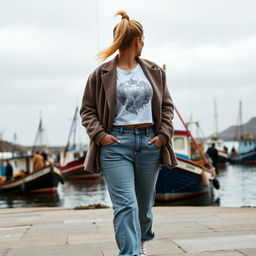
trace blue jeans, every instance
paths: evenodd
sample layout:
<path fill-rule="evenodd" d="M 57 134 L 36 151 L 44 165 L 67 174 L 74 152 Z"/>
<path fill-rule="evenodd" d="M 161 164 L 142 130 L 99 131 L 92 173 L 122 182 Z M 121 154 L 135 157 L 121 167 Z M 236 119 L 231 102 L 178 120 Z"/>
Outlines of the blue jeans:
<path fill-rule="evenodd" d="M 116 127 L 114 126 L 110 134 L 120 139 L 120 143 L 112 143 L 101 147 L 100 159 L 101 169 L 106 182 L 113 206 L 114 212 L 114 217 L 113 221 L 117 245 L 120 251 L 118 256 L 129 256 L 140 255 L 140 249 L 141 241 L 147 241 L 153 239 L 154 235 L 152 231 L 152 218 L 153 220 L 152 208 L 154 204 L 155 192 L 155 188 L 160 166 L 160 155 L 161 149 L 154 144 L 148 144 L 148 141 L 155 136 L 154 127 L 140 128 L 134 128 Z"/>

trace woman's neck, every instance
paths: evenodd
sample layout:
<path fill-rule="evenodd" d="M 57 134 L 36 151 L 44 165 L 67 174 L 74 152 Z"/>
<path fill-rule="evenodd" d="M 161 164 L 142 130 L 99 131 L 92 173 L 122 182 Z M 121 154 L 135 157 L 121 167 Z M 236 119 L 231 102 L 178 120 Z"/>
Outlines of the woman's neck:
<path fill-rule="evenodd" d="M 120 51 L 119 55 L 118 56 L 118 62 L 117 66 L 121 69 L 126 70 L 132 69 L 136 67 L 138 63 L 136 59 L 136 58 L 135 54 L 128 49 L 126 50 Z"/>

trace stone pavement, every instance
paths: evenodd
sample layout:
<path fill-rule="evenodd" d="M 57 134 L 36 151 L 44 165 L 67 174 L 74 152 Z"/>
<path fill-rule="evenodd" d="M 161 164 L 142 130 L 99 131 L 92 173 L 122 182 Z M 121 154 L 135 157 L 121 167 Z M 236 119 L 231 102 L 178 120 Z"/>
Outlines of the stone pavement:
<path fill-rule="evenodd" d="M 53 255 L 62 256 L 117 256 L 117 250 L 114 239 L 112 224 L 112 209 L 79 210 L 60 208 L 20 208 L 16 209 L 0 209 L 0 256 L 49 256 Z M 240 256 L 244 255 L 251 256 L 256 256 L 256 208 L 230 208 L 208 207 L 154 207 L 155 218 L 154 226 L 154 230 L 157 236 L 155 240 L 147 244 L 147 249 L 150 256 Z"/>

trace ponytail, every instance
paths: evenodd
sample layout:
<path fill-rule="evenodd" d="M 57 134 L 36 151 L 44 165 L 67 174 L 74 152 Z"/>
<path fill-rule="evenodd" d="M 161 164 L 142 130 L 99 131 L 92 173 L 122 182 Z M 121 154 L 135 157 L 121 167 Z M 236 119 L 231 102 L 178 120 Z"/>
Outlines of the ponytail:
<path fill-rule="evenodd" d="M 143 30 L 142 26 L 138 21 L 134 20 L 130 20 L 128 14 L 123 10 L 119 11 L 114 15 L 116 16 L 120 15 L 122 18 L 121 22 L 118 23 L 115 27 L 113 31 L 113 42 L 111 46 L 97 54 L 98 58 L 102 61 L 106 60 L 107 58 L 113 54 L 119 49 L 123 49 L 127 48 L 131 45 L 132 41 L 135 37 L 141 37 L 143 34 Z"/>

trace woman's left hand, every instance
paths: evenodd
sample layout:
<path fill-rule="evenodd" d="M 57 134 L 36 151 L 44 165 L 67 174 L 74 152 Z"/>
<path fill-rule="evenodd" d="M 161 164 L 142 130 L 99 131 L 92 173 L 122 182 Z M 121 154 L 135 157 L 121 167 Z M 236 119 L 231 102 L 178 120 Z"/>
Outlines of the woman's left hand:
<path fill-rule="evenodd" d="M 162 147 L 163 145 L 163 143 L 161 139 L 157 136 L 155 136 L 155 137 L 151 139 L 148 143 L 148 144 L 152 144 L 153 143 L 158 147 Z"/>

